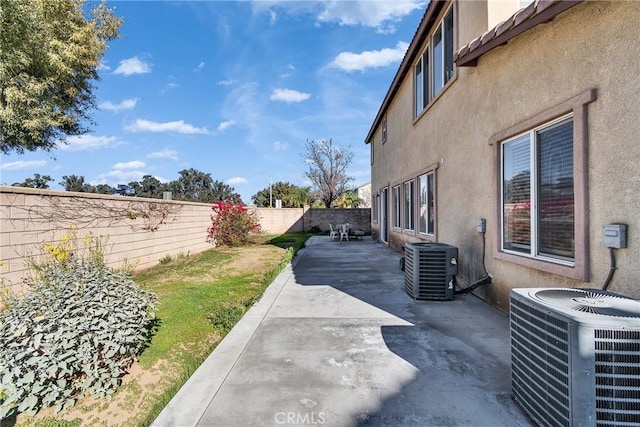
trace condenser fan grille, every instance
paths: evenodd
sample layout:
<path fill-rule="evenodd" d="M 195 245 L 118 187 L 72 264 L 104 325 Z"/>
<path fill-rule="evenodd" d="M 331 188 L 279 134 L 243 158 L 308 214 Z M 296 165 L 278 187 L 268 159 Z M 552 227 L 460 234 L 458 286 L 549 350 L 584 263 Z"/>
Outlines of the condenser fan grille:
<path fill-rule="evenodd" d="M 569 350 L 569 326 L 566 322 L 513 298 L 511 298 L 511 323 L 512 391 L 515 399 L 526 408 L 529 415 L 541 426 L 565 426 L 570 424 L 570 373 Z"/>
<path fill-rule="evenodd" d="M 596 421 L 598 426 L 633 425 L 640 425 L 640 331 L 620 330 L 594 330 L 595 343 Z"/>
<path fill-rule="evenodd" d="M 594 290 L 570 289 L 546 289 L 535 292 L 535 298 L 548 305 L 565 310 L 570 310 L 597 315 L 620 317 L 640 318 L 640 301 L 625 298 L 608 293 Z"/>

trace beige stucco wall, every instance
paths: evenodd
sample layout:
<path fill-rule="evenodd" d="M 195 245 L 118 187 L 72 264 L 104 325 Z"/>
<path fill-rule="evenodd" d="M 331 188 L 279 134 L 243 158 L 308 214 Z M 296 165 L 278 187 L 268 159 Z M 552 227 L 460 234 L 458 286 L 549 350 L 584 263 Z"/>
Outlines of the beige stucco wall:
<path fill-rule="evenodd" d="M 157 264 L 162 257 L 182 254 L 194 254 L 212 247 L 207 238 L 207 231 L 211 223 L 211 204 L 69 192 L 0 186 L 0 279 L 18 293 L 22 292 L 21 281 L 28 273 L 25 263 L 28 257 L 42 255 L 44 243 L 59 244 L 65 235 L 75 232 L 79 241 L 90 234 L 100 238 L 107 244 L 106 261 L 110 266 L 119 267 L 125 263 L 138 269 L 146 268 Z M 330 223 L 350 223 L 369 234 L 371 222 L 370 209 L 311 209 L 307 207 L 298 209 L 250 208 L 256 214 L 263 231 L 268 234 L 308 231 L 316 226 L 323 231 L 328 231 Z"/>
<path fill-rule="evenodd" d="M 460 250 L 460 279 L 464 284 L 482 276 L 482 237 L 474 228 L 478 218 L 487 218 L 487 270 L 495 276 L 494 283 L 476 292 L 504 310 L 508 310 L 508 292 L 512 287 L 561 286 L 601 288 L 609 271 L 609 253 L 603 242 L 602 225 L 618 221 L 628 225 L 628 248 L 616 251 L 618 268 L 608 290 L 640 299 L 640 130 L 640 60 L 640 31 L 640 2 L 585 2 L 562 14 L 550 23 L 540 25 L 480 58 L 476 68 L 457 68 L 457 77 L 418 121 L 413 122 L 412 75 L 408 75 L 388 112 L 388 141 L 381 145 L 378 133 L 375 137 L 372 181 L 374 195 L 384 186 L 396 184 L 415 176 L 428 165 L 437 164 L 437 240 L 458 246 Z M 597 89 L 597 100 L 588 105 L 588 150 L 589 244 L 590 280 L 585 282 L 495 259 L 492 254 L 497 245 L 496 180 L 497 169 L 495 147 L 488 145 L 491 137 L 590 89 Z M 458 27 L 469 21 L 482 20 L 480 8 L 472 2 L 460 1 L 458 5 Z M 398 250 L 404 242 L 418 240 L 418 236 L 391 231 L 390 245 Z M 372 233 L 379 235 L 379 224 L 373 223 Z"/>
<path fill-rule="evenodd" d="M 159 260 L 167 255 L 192 254 L 211 248 L 211 244 L 207 242 L 207 230 L 210 224 L 211 207 L 207 204 L 56 191 L 2 186 L 0 190 L 0 268 L 1 279 L 18 293 L 22 291 L 20 279 L 27 274 L 24 257 L 42 254 L 42 243 L 56 243 L 74 227 L 80 240 L 91 232 L 94 236 L 101 236 L 106 243 L 106 262 L 112 266 L 122 266 L 124 261 L 138 269 L 145 268 L 157 264 Z M 159 212 L 164 212 L 167 216 L 160 224 Z"/>

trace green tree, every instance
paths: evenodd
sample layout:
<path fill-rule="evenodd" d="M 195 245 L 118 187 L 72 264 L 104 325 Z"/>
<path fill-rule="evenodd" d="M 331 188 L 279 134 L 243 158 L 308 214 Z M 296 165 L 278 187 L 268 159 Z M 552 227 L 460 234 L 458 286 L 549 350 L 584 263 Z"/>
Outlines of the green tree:
<path fill-rule="evenodd" d="M 309 203 L 309 187 L 299 187 L 293 184 L 286 182 L 277 182 L 268 187 L 261 190 L 251 197 L 253 203 L 260 207 L 269 207 L 271 201 L 271 206 L 275 206 L 275 200 L 282 199 L 283 207 L 290 208 L 301 207 Z"/>
<path fill-rule="evenodd" d="M 114 194 L 116 190 L 115 188 L 107 184 L 98 184 L 98 185 L 94 187 L 96 193 L 103 194 Z"/>
<path fill-rule="evenodd" d="M 213 179 L 210 173 L 205 173 L 193 168 L 179 172 L 180 176 L 177 180 L 173 181 L 168 184 L 168 188 L 172 193 L 172 199 L 179 200 L 201 202 L 209 202 L 223 200 L 229 200 L 238 203 L 242 202 L 240 196 L 236 193 L 232 187 L 224 183 Z"/>
<path fill-rule="evenodd" d="M 20 183 L 14 183 L 13 186 L 26 187 L 30 188 L 45 189 L 50 189 L 48 182 L 54 182 L 54 179 L 47 175 L 42 175 L 35 173 L 33 178 L 26 178 L 24 182 Z"/>
<path fill-rule="evenodd" d="M 347 190 L 340 195 L 334 202 L 334 206 L 341 208 L 354 208 L 359 206 L 363 201 L 363 200 L 359 198 L 356 191 L 352 190 Z"/>
<path fill-rule="evenodd" d="M 170 191 L 167 184 L 161 183 L 158 179 L 153 176 L 149 175 L 144 175 L 141 181 L 137 182 L 131 182 L 128 184 L 135 192 L 136 196 L 140 197 L 153 198 L 157 198 L 162 199 L 164 191 Z"/>
<path fill-rule="evenodd" d="M 64 187 L 65 191 L 82 192 L 92 193 L 95 192 L 95 187 L 90 184 L 86 183 L 84 176 L 70 175 L 68 176 L 66 175 L 62 177 L 62 181 L 58 184 Z"/>
<path fill-rule="evenodd" d="M 347 186 L 354 178 L 347 176 L 347 170 L 353 158 L 354 154 L 351 149 L 337 146 L 330 139 L 317 141 L 307 140 L 305 161 L 308 167 L 305 175 L 311 182 L 320 199 L 324 204 L 328 209 L 332 204 L 341 194 L 347 190 Z"/>
<path fill-rule="evenodd" d="M 104 2 L 90 9 L 85 8 L 85 0 L 0 0 L 0 151 L 4 153 L 42 150 L 49 151 L 65 140 L 66 136 L 79 135 L 88 132 L 89 112 L 96 106 L 92 82 L 99 80 L 98 69 L 108 41 L 117 37 L 122 20 L 114 15 Z"/>

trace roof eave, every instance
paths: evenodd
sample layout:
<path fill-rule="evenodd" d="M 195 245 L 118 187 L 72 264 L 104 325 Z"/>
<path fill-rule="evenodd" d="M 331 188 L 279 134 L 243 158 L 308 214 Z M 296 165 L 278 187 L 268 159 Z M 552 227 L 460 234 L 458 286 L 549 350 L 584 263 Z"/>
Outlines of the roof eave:
<path fill-rule="evenodd" d="M 476 66 L 479 58 L 494 49 L 507 43 L 512 39 L 534 27 L 540 24 L 552 21 L 557 15 L 578 4 L 585 0 L 537 0 L 525 8 L 520 10 L 508 19 L 499 24 L 465 46 L 459 49 L 454 56 L 454 61 L 457 67 L 463 67 L 465 66 L 472 67 Z"/>
<path fill-rule="evenodd" d="M 436 18 L 448 0 L 431 0 L 425 12 L 418 28 L 413 38 L 390 86 L 365 140 L 365 144 L 369 144 L 376 130 L 383 118 L 388 106 L 393 99 L 408 72 L 410 71 L 413 63 L 417 55 L 421 53 L 420 49 L 424 40 L 429 33 L 434 23 Z"/>

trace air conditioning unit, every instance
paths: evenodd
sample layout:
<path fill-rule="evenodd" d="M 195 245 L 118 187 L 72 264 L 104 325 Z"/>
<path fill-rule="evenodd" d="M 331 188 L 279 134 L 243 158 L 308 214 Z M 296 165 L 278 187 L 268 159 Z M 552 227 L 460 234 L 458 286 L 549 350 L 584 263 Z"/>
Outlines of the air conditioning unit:
<path fill-rule="evenodd" d="M 454 277 L 457 273 L 457 259 L 458 249 L 453 246 L 441 243 L 410 243 L 405 245 L 405 259 L 404 263 L 405 279 L 405 289 L 409 296 L 418 300 L 452 300 L 454 293 Z"/>
<path fill-rule="evenodd" d="M 511 376 L 513 398 L 537 425 L 544 426 L 640 426 L 640 301 L 598 290 L 553 288 L 512 289 L 510 296 Z"/>

